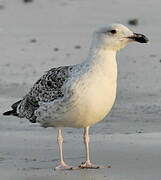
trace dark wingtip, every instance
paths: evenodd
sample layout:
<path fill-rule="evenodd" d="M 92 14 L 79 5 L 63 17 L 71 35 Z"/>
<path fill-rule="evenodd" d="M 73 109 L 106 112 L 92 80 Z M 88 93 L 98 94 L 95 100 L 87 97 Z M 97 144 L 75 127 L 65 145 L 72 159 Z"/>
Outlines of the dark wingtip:
<path fill-rule="evenodd" d="M 11 111 L 7 111 L 2 114 L 5 116 L 9 116 L 10 115 L 17 116 L 18 114 L 14 111 L 16 110 L 9 110 Z"/>
<path fill-rule="evenodd" d="M 12 115 L 13 114 L 13 110 L 9 110 L 11 111 L 4 112 L 3 115 L 5 116 Z"/>
<path fill-rule="evenodd" d="M 8 115 L 18 116 L 17 111 L 17 107 L 21 102 L 21 100 L 17 101 L 16 103 L 12 104 L 11 108 L 12 106 L 12 110 L 7 111 L 2 114 L 5 116 L 10 116 Z"/>

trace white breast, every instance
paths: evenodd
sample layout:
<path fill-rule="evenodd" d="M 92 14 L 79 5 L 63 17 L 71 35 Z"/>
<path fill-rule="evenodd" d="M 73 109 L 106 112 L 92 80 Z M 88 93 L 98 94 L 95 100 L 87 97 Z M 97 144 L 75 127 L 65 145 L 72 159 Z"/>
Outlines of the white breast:
<path fill-rule="evenodd" d="M 78 75 L 73 75 L 73 81 L 69 83 L 70 87 L 69 92 L 72 87 L 72 95 L 64 101 L 62 103 L 58 101 L 58 103 L 54 102 L 46 106 L 45 110 L 42 109 L 44 117 L 41 116 L 41 123 L 47 124 L 47 126 L 70 127 L 77 127 L 77 128 L 90 126 L 102 120 L 108 114 L 112 107 L 114 103 L 116 95 L 117 77 L 117 66 L 115 58 L 115 54 L 111 53 L 112 54 L 103 51 L 92 61 L 94 62 L 89 62 L 88 66 L 88 70 L 82 71 L 82 73 L 79 72 Z M 58 105 L 60 110 L 56 110 Z M 68 91 L 65 96 L 68 97 Z"/>
<path fill-rule="evenodd" d="M 67 117 L 68 121 L 72 122 L 72 127 L 83 127 L 90 126 L 102 120 L 108 114 L 112 107 L 114 103 L 116 97 L 117 75 L 117 66 L 116 62 L 115 57 L 111 58 L 107 57 L 104 55 L 102 55 L 100 61 L 94 63 L 88 72 L 83 75 L 76 84 L 74 88 L 74 104 L 66 117 Z"/>

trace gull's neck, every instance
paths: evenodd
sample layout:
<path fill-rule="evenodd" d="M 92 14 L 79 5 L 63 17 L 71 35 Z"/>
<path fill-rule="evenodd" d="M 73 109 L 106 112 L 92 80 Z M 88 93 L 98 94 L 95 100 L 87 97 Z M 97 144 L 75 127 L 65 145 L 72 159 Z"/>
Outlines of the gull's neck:
<path fill-rule="evenodd" d="M 88 57 L 86 61 L 86 63 L 90 65 L 91 66 L 97 66 L 97 65 L 101 66 L 105 68 L 108 66 L 110 65 L 108 64 L 116 64 L 116 51 L 112 50 L 108 48 L 103 47 L 101 46 L 99 47 L 95 46 L 97 47 L 92 47 L 90 50 Z"/>
<path fill-rule="evenodd" d="M 110 65 L 108 64 L 116 64 L 116 50 L 115 50 L 107 45 L 107 43 L 106 42 L 106 46 L 102 38 L 96 33 L 93 34 L 93 39 L 91 45 L 88 57 L 86 61 L 86 63 L 90 64 L 91 65 L 101 65 L 106 67 Z"/>

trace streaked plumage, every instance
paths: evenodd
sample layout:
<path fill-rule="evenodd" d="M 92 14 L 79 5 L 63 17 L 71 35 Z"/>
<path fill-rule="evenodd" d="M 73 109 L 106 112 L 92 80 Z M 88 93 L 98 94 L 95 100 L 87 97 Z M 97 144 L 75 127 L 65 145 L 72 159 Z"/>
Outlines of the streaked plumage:
<path fill-rule="evenodd" d="M 64 96 L 64 95 L 62 92 L 62 87 L 64 83 L 66 83 L 70 77 L 71 72 L 73 68 L 73 66 L 63 66 L 65 67 L 52 68 L 37 81 L 26 96 L 22 99 L 18 105 L 17 112 L 18 110 L 18 115 L 20 118 L 24 118 L 25 117 L 31 121 L 32 123 L 36 122 L 36 117 L 34 113 L 39 107 L 39 103 L 42 102 L 51 102 L 55 100 Z"/>

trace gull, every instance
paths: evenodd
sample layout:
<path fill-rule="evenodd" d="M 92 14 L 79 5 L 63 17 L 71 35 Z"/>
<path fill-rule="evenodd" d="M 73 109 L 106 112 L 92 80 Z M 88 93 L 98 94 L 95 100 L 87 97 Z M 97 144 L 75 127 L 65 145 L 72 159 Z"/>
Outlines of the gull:
<path fill-rule="evenodd" d="M 100 28 L 93 33 L 93 37 L 88 56 L 82 63 L 78 64 L 53 68 L 48 71 L 35 83 L 31 89 L 22 99 L 11 106 L 13 109 L 2 114 L 5 115 L 13 115 L 22 118 L 26 118 L 33 123 L 40 123 L 42 127 L 55 127 L 57 130 L 57 141 L 59 148 L 60 164 L 54 169 L 73 169 L 73 167 L 66 164 L 64 160 L 63 149 L 63 142 L 62 129 L 63 127 L 84 128 L 83 138 L 85 146 L 86 158 L 85 162 L 80 165 L 79 168 L 98 168 L 102 166 L 97 166 L 91 163 L 89 149 L 89 127 L 104 119 L 105 117 L 110 111 L 115 101 L 117 85 L 117 70 L 116 53 L 130 42 L 148 43 L 147 37 L 141 34 L 134 33 L 122 24 L 111 24 Z"/>

